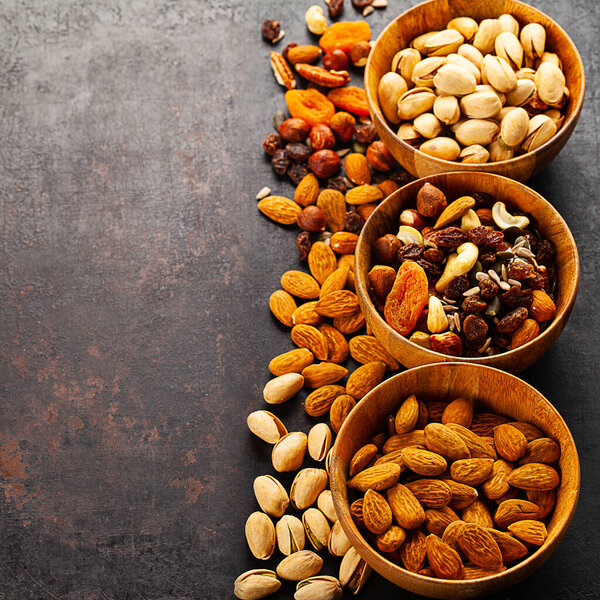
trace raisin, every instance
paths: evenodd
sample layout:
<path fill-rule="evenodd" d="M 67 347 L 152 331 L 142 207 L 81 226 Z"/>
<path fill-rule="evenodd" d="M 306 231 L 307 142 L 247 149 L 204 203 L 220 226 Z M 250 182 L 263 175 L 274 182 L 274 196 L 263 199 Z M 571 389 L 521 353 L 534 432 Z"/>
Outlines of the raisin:
<path fill-rule="evenodd" d="M 496 253 L 483 253 L 485 254 L 480 254 L 479 258 L 479 262 L 481 263 L 483 269 L 487 270 L 493 266 L 496 262 Z"/>
<path fill-rule="evenodd" d="M 512 279 L 519 280 L 529 279 L 535 276 L 535 270 L 532 264 L 526 262 L 521 260 L 514 260 L 509 264 L 507 269 L 508 277 Z"/>
<path fill-rule="evenodd" d="M 511 333 L 517 330 L 523 323 L 528 316 L 528 310 L 523 307 L 518 307 L 504 316 L 497 325 L 497 331 L 501 333 Z"/>
<path fill-rule="evenodd" d="M 498 333 L 500 332 L 494 332 L 493 338 L 494 344 L 502 348 L 507 348 L 511 345 L 512 341 L 512 336 L 508 334 Z"/>
<path fill-rule="evenodd" d="M 347 186 L 343 176 L 334 176 L 336 177 L 331 177 L 326 180 L 325 187 L 329 189 L 333 189 L 338 191 L 344 194 L 347 190 Z"/>
<path fill-rule="evenodd" d="M 423 251 L 422 247 L 418 244 L 414 243 L 410 243 L 401 247 L 398 253 L 398 260 L 402 261 L 405 260 L 417 260 L 421 258 Z"/>
<path fill-rule="evenodd" d="M 395 172 L 394 172 L 389 175 L 390 179 L 398 183 L 400 187 L 402 187 L 415 180 L 415 179 L 407 170 L 401 169 Z"/>
<path fill-rule="evenodd" d="M 305 231 L 301 231 L 297 236 L 296 240 L 296 244 L 299 254 L 299 258 L 301 262 L 306 262 L 311 248 L 311 240 L 309 232 Z"/>
<path fill-rule="evenodd" d="M 298 185 L 300 182 L 309 172 L 305 165 L 295 162 L 291 164 L 291 165 L 287 171 L 287 175 L 294 184 L 294 185 Z"/>
<path fill-rule="evenodd" d="M 360 234 L 365 223 L 365 219 L 355 211 L 347 211 L 344 218 L 344 230 L 351 233 Z"/>
<path fill-rule="evenodd" d="M 261 27 L 261 33 L 263 37 L 267 40 L 272 42 L 280 35 L 281 29 L 280 22 L 275 20 L 270 19 L 266 19 L 263 23 Z"/>
<path fill-rule="evenodd" d="M 440 263 L 445 259 L 445 254 L 441 251 L 435 248 L 427 248 L 423 253 L 423 258 L 428 261 L 432 263 Z"/>
<path fill-rule="evenodd" d="M 493 298 L 497 295 L 499 288 L 495 281 L 493 281 L 489 276 L 479 281 L 480 294 L 481 298 L 485 300 L 489 300 Z"/>
<path fill-rule="evenodd" d="M 504 235 L 501 231 L 497 231 L 489 226 L 477 226 L 470 230 L 468 236 L 471 242 L 479 246 L 484 245 L 496 248 L 504 241 Z"/>
<path fill-rule="evenodd" d="M 539 244 L 537 251 L 537 261 L 542 264 L 548 264 L 553 257 L 554 251 L 552 244 L 546 240 L 542 240 Z"/>
<path fill-rule="evenodd" d="M 540 241 L 539 238 L 532 233 L 530 232 L 525 232 L 524 235 L 528 242 L 532 251 L 533 251 L 537 248 Z"/>
<path fill-rule="evenodd" d="M 512 309 L 519 307 L 523 307 L 527 308 L 532 305 L 533 297 L 533 293 L 531 289 L 523 289 L 513 285 L 510 289 L 503 293 L 500 297 L 501 302 L 509 308 Z"/>
<path fill-rule="evenodd" d="M 373 141 L 377 133 L 375 127 L 373 123 L 357 123 L 355 130 L 355 136 L 356 140 L 360 143 L 369 144 Z"/>
<path fill-rule="evenodd" d="M 441 276 L 442 270 L 440 266 L 436 264 L 430 262 L 426 260 L 418 260 L 417 262 L 423 269 L 426 273 L 429 279 L 436 280 Z"/>
<path fill-rule="evenodd" d="M 473 194 L 472 193 L 472 197 L 475 201 L 475 209 L 484 208 L 491 208 L 495 202 L 495 198 L 489 194 L 477 192 Z"/>
<path fill-rule="evenodd" d="M 369 5 L 374 1 L 372 0 L 352 0 L 352 2 L 353 6 L 357 9 L 362 9 Z"/>
<path fill-rule="evenodd" d="M 432 241 L 438 248 L 452 248 L 460 245 L 468 240 L 468 236 L 462 230 L 457 227 L 451 226 L 453 227 L 447 227 L 433 232 L 427 235 L 427 240 Z"/>
<path fill-rule="evenodd" d="M 466 339 L 469 342 L 474 346 L 479 347 L 484 341 L 488 331 L 488 325 L 482 317 L 474 314 L 470 314 L 464 319 L 463 326 L 463 332 Z"/>
<path fill-rule="evenodd" d="M 284 175 L 286 172 L 290 164 L 290 160 L 286 150 L 284 149 L 278 149 L 272 157 L 271 162 L 273 168 L 278 175 Z"/>
<path fill-rule="evenodd" d="M 298 44 L 294 42 L 291 42 L 283 49 L 281 53 L 285 60 L 288 60 L 288 56 L 290 49 L 291 49 L 298 46 Z"/>
<path fill-rule="evenodd" d="M 278 134 L 270 133 L 272 134 L 267 135 L 263 143 L 263 148 L 268 155 L 273 156 L 275 152 L 283 147 L 283 142 L 281 136 Z"/>
<path fill-rule="evenodd" d="M 463 293 L 469 289 L 469 279 L 465 276 L 459 276 L 450 282 L 447 287 L 445 291 L 445 297 L 455 300 L 461 297 Z"/>
<path fill-rule="evenodd" d="M 531 278 L 527 280 L 528 285 L 533 289 L 538 290 L 549 290 L 549 280 L 548 275 L 546 271 L 536 271 Z"/>
<path fill-rule="evenodd" d="M 299 142 L 293 142 L 287 144 L 285 148 L 290 159 L 294 161 L 301 162 L 307 162 L 311 154 L 311 151 L 307 145 L 303 143 Z"/>
<path fill-rule="evenodd" d="M 343 11 L 344 5 L 344 0 L 329 0 L 328 10 L 329 16 L 334 19 L 340 16 Z"/>
<path fill-rule="evenodd" d="M 476 294 L 466 297 L 463 301 L 461 308 L 464 313 L 478 313 L 483 312 L 487 306 L 486 302 L 478 295 Z"/>

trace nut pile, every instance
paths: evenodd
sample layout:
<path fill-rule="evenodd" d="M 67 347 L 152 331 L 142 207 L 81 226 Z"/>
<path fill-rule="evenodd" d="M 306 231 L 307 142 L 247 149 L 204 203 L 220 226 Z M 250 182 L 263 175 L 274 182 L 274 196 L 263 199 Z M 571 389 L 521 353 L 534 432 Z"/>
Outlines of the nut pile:
<path fill-rule="evenodd" d="M 369 443 L 358 450 L 350 462 L 348 486 L 351 493 L 361 494 L 351 505 L 350 511 L 355 522 L 370 543 L 390 560 L 415 573 L 445 579 L 475 579 L 503 571 L 543 544 L 547 537 L 546 524 L 551 518 L 560 477 L 556 467 L 561 451 L 559 445 L 530 423 L 512 422 L 500 415 L 483 412 L 474 414 L 472 402 L 462 397 L 449 402 L 424 402 L 411 395 L 401 405 L 396 414 L 388 417 L 388 431 L 376 435 Z"/>
<path fill-rule="evenodd" d="M 528 216 L 509 212 L 505 204 L 486 194 L 478 193 L 448 202 L 444 192 L 426 182 L 417 193 L 415 208 L 408 208 L 400 213 L 398 234 L 385 234 L 372 245 L 374 265 L 368 275 L 371 298 L 391 328 L 419 345 L 446 355 L 475 357 L 495 354 L 521 346 L 536 338 L 543 329 L 551 323 L 556 314 L 554 249 L 550 242 L 542 238 Z"/>
<path fill-rule="evenodd" d="M 393 58 L 390 71 L 381 78 L 378 91 L 380 106 L 387 120 L 394 125 L 399 125 L 398 137 L 427 154 L 441 159 L 474 164 L 507 160 L 536 149 L 553 137 L 562 124 L 569 94 L 559 55 L 546 50 L 546 30 L 539 23 L 528 23 L 522 27 L 511 14 L 503 14 L 497 19 L 485 19 L 478 23 L 470 17 L 459 17 L 451 20 L 445 30 L 425 33 L 412 40 L 410 47 L 400 50 Z"/>

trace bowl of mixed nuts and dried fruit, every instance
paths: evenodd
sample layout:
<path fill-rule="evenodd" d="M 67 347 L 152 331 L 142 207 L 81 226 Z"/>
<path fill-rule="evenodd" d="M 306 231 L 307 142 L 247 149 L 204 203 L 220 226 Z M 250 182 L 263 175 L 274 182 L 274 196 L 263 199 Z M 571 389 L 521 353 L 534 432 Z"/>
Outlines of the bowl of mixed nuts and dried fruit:
<path fill-rule="evenodd" d="M 330 460 L 330 479 L 335 509 L 342 527 L 361 558 L 356 567 L 366 564 L 400 587 L 429 597 L 454 599 L 480 597 L 514 585 L 539 568 L 558 546 L 574 515 L 579 493 L 580 475 L 578 454 L 570 431 L 557 410 L 542 394 L 515 376 L 480 364 L 444 363 L 410 369 L 385 381 L 367 394 L 346 419 L 338 435 Z"/>
<path fill-rule="evenodd" d="M 521 183 L 494 174 L 453 172 L 417 180 L 396 191 L 377 207 L 363 228 L 356 250 L 355 280 L 358 297 L 370 329 L 389 352 L 407 367 L 442 361 L 470 361 L 519 372 L 538 360 L 558 337 L 570 315 L 578 290 L 579 262 L 576 245 L 568 226 L 556 210 L 538 194 Z"/>
<path fill-rule="evenodd" d="M 402 14 L 383 31 L 371 52 L 365 74 L 365 89 L 372 117 L 381 138 L 397 160 L 416 177 L 453 170 L 488 171 L 525 181 L 545 167 L 562 148 L 573 131 L 582 108 L 585 86 L 583 63 L 573 42 L 559 25 L 539 10 L 518 1 L 469 3 L 453 0 L 430 0 L 414 7 Z"/>

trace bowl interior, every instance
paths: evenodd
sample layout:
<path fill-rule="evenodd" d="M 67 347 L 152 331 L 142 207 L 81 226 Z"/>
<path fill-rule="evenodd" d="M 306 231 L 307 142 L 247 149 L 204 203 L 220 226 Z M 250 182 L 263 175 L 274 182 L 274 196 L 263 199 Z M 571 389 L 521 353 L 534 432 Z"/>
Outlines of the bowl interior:
<path fill-rule="evenodd" d="M 375 570 L 398 585 L 415 592 L 442 598 L 472 597 L 482 593 L 490 593 L 515 583 L 535 570 L 549 556 L 561 539 L 573 516 L 578 499 L 580 479 L 578 454 L 571 434 L 559 413 L 542 394 L 515 376 L 486 366 L 460 363 L 441 363 L 408 370 L 389 379 L 370 392 L 354 409 L 344 423 L 334 446 L 331 465 L 331 482 L 336 512 L 346 533 L 360 554 Z M 502 573 L 472 581 L 443 581 L 412 573 L 391 562 L 367 543 L 350 516 L 346 483 L 349 462 L 356 451 L 370 440 L 373 435 L 385 430 L 388 415 L 395 414 L 401 402 L 412 392 L 423 401 L 438 400 L 449 401 L 458 397 L 474 399 L 476 410 L 497 412 L 514 420 L 526 421 L 535 425 L 561 445 L 560 469 L 561 480 L 557 493 L 556 507 L 548 526 L 547 542 L 522 562 Z"/>

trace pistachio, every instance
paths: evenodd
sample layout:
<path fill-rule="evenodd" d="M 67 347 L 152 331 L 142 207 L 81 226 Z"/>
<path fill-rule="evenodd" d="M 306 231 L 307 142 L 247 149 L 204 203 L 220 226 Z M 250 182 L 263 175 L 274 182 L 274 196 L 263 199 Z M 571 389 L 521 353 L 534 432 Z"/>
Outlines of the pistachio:
<path fill-rule="evenodd" d="M 506 95 L 506 101 L 509 106 L 522 106 L 528 103 L 534 95 L 536 91 L 536 86 L 534 82 L 527 78 L 517 79 L 517 87 Z"/>
<path fill-rule="evenodd" d="M 503 32 L 498 35 L 495 41 L 495 47 L 496 55 L 504 58 L 514 71 L 521 68 L 523 60 L 523 48 L 518 38 L 512 32 Z"/>
<path fill-rule="evenodd" d="M 304 549 L 305 541 L 304 527 L 301 521 L 297 517 L 290 515 L 285 515 L 276 523 L 276 531 L 277 543 L 279 550 L 284 556 L 288 556 L 293 553 L 300 551 Z"/>
<path fill-rule="evenodd" d="M 245 533 L 248 545 L 252 553 L 257 559 L 264 560 L 268 560 L 273 554 L 275 547 L 275 528 L 270 518 L 264 513 L 258 511 L 251 514 L 247 520 L 245 527 Z"/>
<path fill-rule="evenodd" d="M 303 550 L 291 554 L 282 560 L 277 567 L 277 574 L 283 579 L 294 581 L 299 581 L 318 574 L 322 567 L 323 561 L 321 557 L 309 550 Z"/>
<path fill-rule="evenodd" d="M 321 511 L 316 508 L 310 508 L 302 514 L 302 521 L 306 534 L 306 536 L 313 547 L 318 551 L 319 551 L 326 547 L 328 543 L 330 532 L 330 527 L 328 521 Z"/>
<path fill-rule="evenodd" d="M 461 56 L 473 63 L 479 70 L 483 62 L 483 54 L 476 48 L 470 44 L 462 44 L 458 49 L 457 53 Z"/>
<path fill-rule="evenodd" d="M 437 117 L 432 113 L 425 113 L 415 118 L 413 122 L 413 126 L 416 131 L 424 137 L 430 139 L 436 137 L 441 132 L 442 126 Z"/>
<path fill-rule="evenodd" d="M 412 244 L 418 244 L 419 246 L 423 246 L 424 242 L 422 234 L 416 229 L 410 226 L 401 225 L 399 229 L 397 236 L 400 241 L 405 245 Z"/>
<path fill-rule="evenodd" d="M 494 204 L 492 208 L 492 217 L 495 223 L 500 229 L 505 230 L 511 227 L 516 227 L 522 229 L 526 228 L 529 224 L 529 218 L 525 216 L 513 216 L 508 212 L 504 203 L 499 201 Z"/>
<path fill-rule="evenodd" d="M 456 29 L 447 29 L 439 32 L 428 38 L 424 43 L 425 53 L 431 56 L 445 56 L 457 50 L 459 46 L 463 44 L 465 39 L 461 33 Z"/>
<path fill-rule="evenodd" d="M 516 72 L 517 79 L 519 80 L 524 79 L 528 79 L 532 81 L 534 81 L 535 74 L 535 70 L 532 68 L 527 67 L 523 67 Z"/>
<path fill-rule="evenodd" d="M 307 447 L 307 436 L 302 432 L 292 432 L 281 438 L 273 448 L 272 455 L 272 462 L 275 469 L 280 472 L 295 471 L 301 467 Z"/>
<path fill-rule="evenodd" d="M 350 547 L 344 556 L 340 565 L 339 580 L 342 587 L 347 587 L 353 594 L 357 594 L 363 587 L 371 573 L 371 569 L 352 546 Z"/>
<path fill-rule="evenodd" d="M 421 55 L 419 51 L 414 48 L 405 48 L 397 53 L 393 58 L 392 63 L 392 71 L 398 72 L 405 80 L 409 88 L 412 84 L 412 75 L 414 68 L 421 60 Z"/>
<path fill-rule="evenodd" d="M 550 62 L 542 62 L 535 74 L 534 81 L 538 96 L 543 102 L 551 106 L 558 104 L 562 99 L 565 87 L 565 77 L 560 68 Z"/>
<path fill-rule="evenodd" d="M 468 119 L 457 126 L 454 130 L 455 136 L 459 143 L 465 146 L 476 144 L 486 145 L 492 142 L 499 130 L 498 122 L 488 119 Z"/>
<path fill-rule="evenodd" d="M 427 324 L 428 330 L 432 333 L 439 333 L 446 330 L 448 327 L 448 318 L 444 310 L 441 300 L 436 296 L 433 295 L 429 297 L 428 307 Z"/>
<path fill-rule="evenodd" d="M 425 45 L 429 38 L 440 32 L 438 31 L 430 31 L 418 36 L 412 40 L 410 46 L 414 48 L 420 52 L 420 54 L 426 54 Z"/>
<path fill-rule="evenodd" d="M 434 77 L 438 70 L 446 63 L 446 59 L 441 57 L 430 57 L 423 60 L 414 66 L 411 79 L 416 86 L 432 88 L 434 84 L 433 81 Z"/>
<path fill-rule="evenodd" d="M 476 65 L 466 58 L 461 55 L 457 53 L 452 53 L 446 57 L 447 63 L 454 64 L 465 69 L 470 71 L 474 76 L 478 85 L 481 81 L 481 74 L 480 70 Z"/>
<path fill-rule="evenodd" d="M 267 382 L 263 390 L 263 396 L 265 401 L 270 404 L 280 404 L 285 402 L 292 398 L 303 386 L 304 380 L 303 376 L 298 373 L 288 373 L 274 378 Z"/>
<path fill-rule="evenodd" d="M 493 50 L 496 37 L 502 32 L 502 28 L 498 19 L 483 19 L 480 23 L 472 42 L 473 46 L 479 50 L 483 54 L 487 54 Z"/>
<path fill-rule="evenodd" d="M 328 551 L 334 556 L 343 557 L 351 546 L 351 544 L 342 527 L 340 521 L 335 521 L 334 525 L 332 526 L 328 542 Z"/>
<path fill-rule="evenodd" d="M 327 489 L 322 491 L 319 495 L 317 499 L 317 506 L 322 513 L 330 520 L 328 521 L 334 522 L 338 519 L 335 510 L 331 490 Z"/>
<path fill-rule="evenodd" d="M 445 160 L 451 161 L 456 160 L 460 154 L 461 149 L 458 143 L 454 139 L 447 137 L 438 137 L 433 139 L 428 140 L 419 146 L 419 150 L 428 155 Z"/>
<path fill-rule="evenodd" d="M 443 123 L 447 125 L 455 123 L 460 119 L 460 110 L 458 100 L 453 96 L 437 96 L 433 106 L 433 114 Z"/>
<path fill-rule="evenodd" d="M 561 114 L 559 110 L 555 109 L 551 109 L 546 111 L 543 113 L 554 121 L 558 129 L 561 126 L 564 119 L 564 115 Z"/>
<path fill-rule="evenodd" d="M 517 78 L 515 73 L 507 61 L 500 56 L 486 55 L 483 62 L 482 69 L 482 80 L 487 82 L 500 92 L 505 93 L 509 92 L 516 88 L 517 82 Z"/>
<path fill-rule="evenodd" d="M 302 510 L 312 505 L 316 500 L 318 496 L 325 488 L 328 482 L 328 476 L 326 471 L 322 469 L 307 468 L 298 472 L 291 486 L 290 493 L 290 499 L 293 507 Z"/>
<path fill-rule="evenodd" d="M 489 151 L 490 155 L 490 162 L 497 162 L 512 159 L 514 156 L 514 149 L 508 149 L 502 144 L 496 140 L 487 146 L 487 150 Z"/>
<path fill-rule="evenodd" d="M 448 29 L 455 29 L 463 36 L 466 41 L 470 41 L 474 36 L 477 32 L 478 26 L 477 22 L 473 19 L 469 17 L 457 17 L 449 21 L 447 25 Z"/>
<path fill-rule="evenodd" d="M 530 58 L 538 58 L 542 56 L 545 50 L 546 36 L 546 32 L 543 26 L 537 23 L 529 23 L 521 29 L 520 39 L 525 55 Z"/>
<path fill-rule="evenodd" d="M 331 439 L 332 435 L 329 426 L 325 423 L 319 423 L 312 427 L 308 434 L 307 445 L 309 454 L 313 460 L 319 462 L 324 460 L 331 446 Z"/>
<path fill-rule="evenodd" d="M 412 120 L 421 114 L 429 111 L 433 106 L 436 96 L 432 89 L 425 87 L 415 87 L 402 95 L 398 102 L 398 117 L 403 120 Z"/>
<path fill-rule="evenodd" d="M 264 569 L 254 569 L 246 572 L 240 575 L 234 582 L 234 595 L 241 600 L 259 600 L 267 596 L 276 592 L 281 586 L 281 581 L 278 580 L 275 571 Z"/>
<path fill-rule="evenodd" d="M 500 100 L 503 107 L 506 101 L 506 96 L 504 93 L 500 92 L 493 87 L 489 84 L 481 84 L 476 87 L 475 92 L 480 92 L 484 91 L 488 92 L 490 91 L 496 94 Z"/>
<path fill-rule="evenodd" d="M 287 430 L 281 421 L 273 413 L 263 410 L 259 410 L 249 414 L 247 418 L 247 425 L 251 432 L 258 437 L 268 443 L 275 444 L 283 436 L 287 434 Z"/>
<path fill-rule="evenodd" d="M 398 123 L 400 120 L 398 116 L 397 108 L 398 100 L 408 89 L 407 84 L 403 77 L 397 73 L 393 72 L 388 72 L 380 80 L 378 88 L 378 97 L 381 108 L 387 120 L 393 123 Z"/>
<path fill-rule="evenodd" d="M 461 110 L 467 117 L 472 118 L 486 119 L 492 117 L 502 109 L 502 104 L 498 94 L 491 90 L 476 91 L 461 98 L 460 103 Z"/>
<path fill-rule="evenodd" d="M 528 131 L 525 140 L 523 141 L 522 148 L 527 152 L 533 151 L 545 143 L 551 138 L 553 137 L 557 130 L 557 125 L 551 118 L 544 114 L 539 114 L 530 119 Z"/>
<path fill-rule="evenodd" d="M 518 37 L 519 31 L 519 22 L 511 15 L 506 13 L 499 16 L 498 18 L 501 28 L 503 32 L 509 32 Z"/>
<path fill-rule="evenodd" d="M 284 514 L 289 504 L 289 497 L 283 485 L 276 479 L 270 475 L 264 475 L 256 478 L 253 485 L 255 495 L 260 508 L 267 514 L 274 517 L 279 517 Z"/>
<path fill-rule="evenodd" d="M 481 222 L 478 215 L 473 209 L 469 209 L 463 216 L 461 219 L 461 224 L 460 228 L 463 232 L 467 233 L 472 230 L 472 229 L 481 225 Z"/>
<path fill-rule="evenodd" d="M 340 583 L 336 578 L 329 576 L 317 576 L 308 578 L 298 583 L 296 589 L 294 596 L 294 600 L 340 600 L 342 596 L 342 589 Z"/>
<path fill-rule="evenodd" d="M 549 62 L 553 64 L 562 70 L 562 62 L 558 55 L 554 53 L 545 51 L 542 55 L 539 60 L 539 65 L 544 62 Z"/>
<path fill-rule="evenodd" d="M 438 292 L 444 292 L 449 283 L 457 277 L 467 274 L 473 267 L 477 261 L 479 250 L 477 246 L 471 242 L 466 242 L 457 248 L 456 253 L 449 255 L 444 271 L 440 279 L 436 282 L 435 287 Z"/>
<path fill-rule="evenodd" d="M 472 72 L 467 69 L 452 63 L 448 63 L 439 68 L 433 79 L 433 83 L 438 91 L 448 95 L 461 96 L 474 92 L 477 85 L 477 82 Z"/>
<path fill-rule="evenodd" d="M 529 120 L 529 116 L 523 108 L 515 108 L 506 115 L 501 121 L 500 128 L 499 141 L 506 146 L 510 148 L 515 148 L 521 144 L 528 132 Z"/>
<path fill-rule="evenodd" d="M 421 139 L 419 133 L 416 131 L 411 123 L 404 123 L 398 128 L 397 136 L 402 140 L 410 144 L 412 144 Z"/>
<path fill-rule="evenodd" d="M 488 150 L 484 147 L 478 144 L 472 144 L 462 149 L 462 150 L 459 156 L 462 160 L 460 161 L 467 164 L 481 164 L 486 163 L 489 159 L 489 154 Z M 468 211 L 474 213 L 474 211 Z"/>

